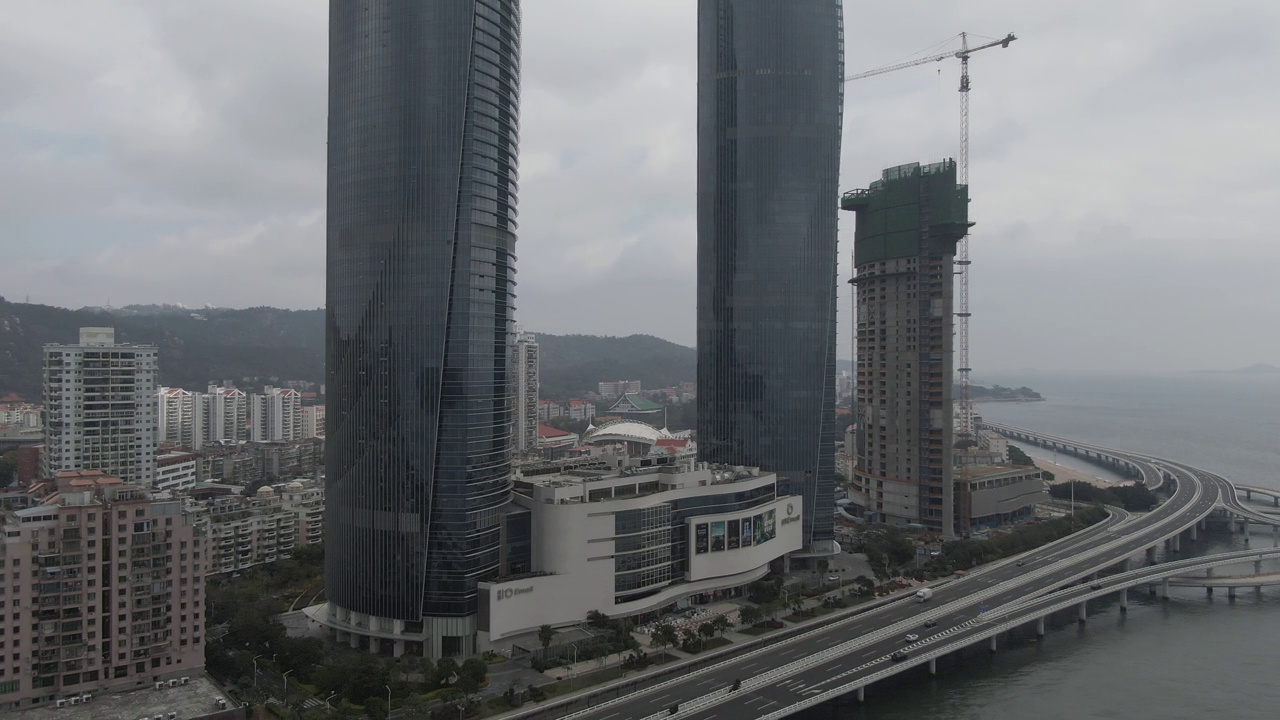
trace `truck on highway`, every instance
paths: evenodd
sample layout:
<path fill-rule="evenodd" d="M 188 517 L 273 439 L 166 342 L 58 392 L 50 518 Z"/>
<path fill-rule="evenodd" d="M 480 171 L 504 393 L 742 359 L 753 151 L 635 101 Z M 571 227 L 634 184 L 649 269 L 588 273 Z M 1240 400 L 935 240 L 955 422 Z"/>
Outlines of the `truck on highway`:
<path fill-rule="evenodd" d="M 932 598 L 933 594 L 933 589 L 929 588 L 922 588 L 915 593 L 917 600 L 917 602 L 922 603 Z"/>

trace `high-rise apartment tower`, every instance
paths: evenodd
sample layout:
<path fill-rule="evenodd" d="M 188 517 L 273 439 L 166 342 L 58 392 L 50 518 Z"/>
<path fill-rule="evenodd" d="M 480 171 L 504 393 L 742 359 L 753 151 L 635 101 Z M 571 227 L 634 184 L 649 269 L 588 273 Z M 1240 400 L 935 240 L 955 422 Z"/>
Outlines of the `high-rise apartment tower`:
<path fill-rule="evenodd" d="M 515 434 L 517 451 L 522 454 L 532 452 L 537 449 L 538 404 L 540 383 L 539 368 L 539 348 L 535 336 L 529 333 L 519 332 L 516 337 L 514 349 L 515 391 L 515 406 L 516 410 L 515 423 Z"/>
<path fill-rule="evenodd" d="M 918 524 L 930 531 L 950 536 L 953 532 L 953 262 L 957 244 L 968 230 L 968 188 L 957 184 L 954 160 L 925 166 L 910 164 L 889 169 L 867 189 L 845 193 L 840 207 L 857 212 L 854 254 L 857 312 L 856 405 L 858 410 L 852 499 L 865 506 L 868 519 L 898 525 Z"/>
<path fill-rule="evenodd" d="M 475 651 L 477 582 L 499 572 L 499 510 L 510 501 L 513 412 L 509 341 L 512 332 L 516 222 L 520 15 L 518 0 L 455 0 L 451 2 L 395 2 L 391 0 L 330 0 L 327 242 L 326 607 L 321 618 L 342 639 L 385 652 L 421 652 L 429 656 L 469 655 Z"/>
<path fill-rule="evenodd" d="M 0 554 L 7 577 L 5 651 L 0 656 L 0 713 L 9 718 L 10 712 L 37 705 L 62 707 L 96 694 L 122 692 L 199 674 L 203 667 L 206 630 L 204 582 L 208 570 L 211 544 L 196 532 L 181 500 L 152 498 L 145 489 L 95 470 L 58 472 L 6 497 L 0 505 Z M 98 717 L 121 717 L 113 712 L 88 713 Z"/>
<path fill-rule="evenodd" d="M 48 477 L 59 471 L 95 469 L 143 487 L 150 487 L 154 481 L 158 427 L 157 376 L 157 347 L 149 345 L 116 344 L 113 328 L 80 328 L 79 345 L 48 344 L 44 347 L 43 360 L 45 415 L 44 434 L 45 448 L 43 474 Z"/>
<path fill-rule="evenodd" d="M 838 176 L 842 118 L 843 30 L 841 0 L 698 0 L 698 438 L 701 460 L 755 466 L 779 475 L 781 491 L 804 496 L 804 541 L 811 553 L 833 551 L 835 361 Z"/>

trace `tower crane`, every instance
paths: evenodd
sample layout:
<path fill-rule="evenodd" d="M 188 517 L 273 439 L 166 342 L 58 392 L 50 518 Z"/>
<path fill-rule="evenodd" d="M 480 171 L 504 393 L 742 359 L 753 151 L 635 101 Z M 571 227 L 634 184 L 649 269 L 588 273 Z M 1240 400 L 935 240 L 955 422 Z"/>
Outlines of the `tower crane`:
<path fill-rule="evenodd" d="M 968 43 L 968 33 L 960 33 L 960 49 L 903 62 L 847 76 L 843 81 L 848 82 L 952 58 L 959 59 L 961 63 L 961 75 L 959 89 L 961 96 L 961 141 L 959 165 L 959 182 L 967 186 L 969 182 L 969 93 L 970 89 L 969 60 L 972 53 L 996 47 L 1006 48 L 1018 38 L 1011 32 L 1003 38 L 972 47 Z M 959 281 L 957 309 L 955 315 L 958 321 L 959 361 L 957 370 L 961 380 L 960 414 L 961 422 L 957 434 L 962 438 L 974 440 L 973 412 L 970 394 L 969 327 L 970 310 L 969 305 L 969 239 L 967 234 L 961 241 L 955 262 Z"/>

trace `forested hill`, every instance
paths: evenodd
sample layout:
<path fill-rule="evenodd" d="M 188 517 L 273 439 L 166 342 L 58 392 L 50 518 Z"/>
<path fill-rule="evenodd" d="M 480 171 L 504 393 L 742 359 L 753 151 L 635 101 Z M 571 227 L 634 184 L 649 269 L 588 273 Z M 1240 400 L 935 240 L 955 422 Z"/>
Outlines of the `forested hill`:
<path fill-rule="evenodd" d="M 78 343 L 79 327 L 98 326 L 115 327 L 117 342 L 157 345 L 159 349 L 159 384 L 201 390 L 209 383 L 231 378 L 251 390 L 251 383 L 268 384 L 272 379 L 322 382 L 324 362 L 323 309 L 296 311 L 265 307 L 242 309 L 188 309 L 175 306 L 132 306 L 116 309 L 87 308 L 74 310 L 42 305 L 13 303 L 0 299 L 0 396 L 14 391 L 29 401 L 40 402 L 42 349 L 46 343 Z"/>
<path fill-rule="evenodd" d="M 42 349 L 46 343 L 75 343 L 81 326 L 115 326 L 117 342 L 155 344 L 160 350 L 160 384 L 202 390 L 208 383 L 231 379 L 247 391 L 263 384 L 287 380 L 324 381 L 324 311 L 320 309 L 296 311 L 265 307 L 238 310 L 222 308 L 190 309 L 172 305 L 72 310 L 50 306 L 7 302 L 0 297 L 0 397 L 14 391 L 30 401 L 40 402 Z M 690 348 L 647 335 L 620 337 L 537 334 L 541 353 L 543 397 L 566 398 L 594 389 L 601 380 L 638 379 L 649 389 L 696 379 L 696 353 Z"/>
<path fill-rule="evenodd" d="M 649 335 L 634 335 L 623 337 L 580 335 L 539 335 L 537 337 L 540 349 L 542 397 L 556 399 L 572 397 L 597 388 L 597 382 L 612 380 L 640 380 L 644 389 L 654 389 L 696 380 L 696 350 Z"/>

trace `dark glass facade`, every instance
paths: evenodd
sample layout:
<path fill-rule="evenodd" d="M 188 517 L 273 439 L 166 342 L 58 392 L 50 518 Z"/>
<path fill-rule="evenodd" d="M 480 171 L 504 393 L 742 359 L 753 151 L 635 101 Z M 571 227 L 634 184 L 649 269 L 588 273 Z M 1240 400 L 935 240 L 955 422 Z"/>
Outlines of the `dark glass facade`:
<path fill-rule="evenodd" d="M 702 460 L 756 466 L 779 474 L 780 490 L 804 496 L 806 545 L 819 550 L 832 541 L 835 442 L 834 407 L 838 177 L 843 91 L 843 33 L 841 0 L 699 0 L 698 167 L 698 441 Z"/>
<path fill-rule="evenodd" d="M 417 624 L 425 617 L 456 618 L 477 613 L 476 583 L 499 572 L 502 507 L 509 501 L 513 405 L 508 341 L 513 325 L 520 23 L 518 0 L 331 0 L 327 248 L 327 426 L 326 591 L 330 603 L 354 612 Z"/>

